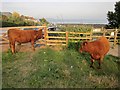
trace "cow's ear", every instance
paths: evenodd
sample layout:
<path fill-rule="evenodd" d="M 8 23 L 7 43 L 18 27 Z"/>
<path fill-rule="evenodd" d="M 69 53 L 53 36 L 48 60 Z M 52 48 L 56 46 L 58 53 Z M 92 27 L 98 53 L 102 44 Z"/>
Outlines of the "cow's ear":
<path fill-rule="evenodd" d="M 88 44 L 88 42 L 86 41 L 84 42 L 83 43 L 84 46 Z"/>
<path fill-rule="evenodd" d="M 43 30 L 44 30 L 44 28 L 40 29 Z"/>

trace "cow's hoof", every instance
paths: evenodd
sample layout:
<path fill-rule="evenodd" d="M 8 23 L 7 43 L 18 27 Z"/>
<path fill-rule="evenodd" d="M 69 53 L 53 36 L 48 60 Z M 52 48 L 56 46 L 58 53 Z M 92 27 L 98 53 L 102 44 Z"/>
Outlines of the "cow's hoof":
<path fill-rule="evenodd" d="M 101 67 L 97 67 L 97 69 L 101 69 Z"/>
<path fill-rule="evenodd" d="M 89 67 L 94 69 L 94 66 L 91 66 Z"/>

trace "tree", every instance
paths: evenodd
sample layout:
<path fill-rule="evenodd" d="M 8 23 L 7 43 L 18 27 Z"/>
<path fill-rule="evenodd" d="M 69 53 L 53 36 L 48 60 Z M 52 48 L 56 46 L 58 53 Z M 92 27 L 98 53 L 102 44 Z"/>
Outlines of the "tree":
<path fill-rule="evenodd" d="M 116 20 L 118 24 L 118 27 L 120 27 L 120 1 L 118 2 L 116 2 L 115 8 Z"/>
<path fill-rule="evenodd" d="M 109 22 L 107 27 L 110 28 L 114 28 L 118 27 L 116 19 L 116 17 L 115 13 L 114 13 L 110 11 L 108 11 L 107 17 L 109 18 L 107 18 Z"/>
<path fill-rule="evenodd" d="M 20 14 L 16 12 L 13 12 L 12 16 L 16 18 L 19 18 L 20 16 Z"/>
<path fill-rule="evenodd" d="M 45 24 L 46 24 L 46 25 L 50 23 L 44 18 L 40 19 L 39 20 L 42 25 Z"/>
<path fill-rule="evenodd" d="M 118 2 L 116 2 L 115 6 L 115 10 L 114 8 L 115 12 L 109 11 L 108 10 L 107 16 L 108 22 L 109 22 L 107 26 L 105 27 L 110 28 L 120 28 L 120 1 Z"/>
<path fill-rule="evenodd" d="M 1 12 L 0 15 L 0 22 L 3 24 L 0 26 L 4 27 L 11 26 L 29 26 L 40 25 L 40 22 L 35 22 L 32 20 L 26 20 L 30 18 L 29 17 L 22 15 L 18 14 L 20 13 L 14 12 L 13 11 L 12 15 L 8 16 L 8 17 L 4 15 L 3 16 Z M 43 19 L 42 22 L 45 22 Z M 31 19 L 33 19 L 32 17 Z"/>
<path fill-rule="evenodd" d="M 8 19 L 8 17 L 4 15 L 2 15 L 2 19 L 1 17 L 2 21 L 7 21 Z"/>

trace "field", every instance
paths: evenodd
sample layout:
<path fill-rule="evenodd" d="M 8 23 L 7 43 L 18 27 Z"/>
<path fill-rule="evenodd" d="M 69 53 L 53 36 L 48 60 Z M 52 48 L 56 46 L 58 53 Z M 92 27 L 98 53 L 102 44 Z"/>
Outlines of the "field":
<path fill-rule="evenodd" d="M 106 55 L 102 64 L 102 69 L 98 70 L 97 68 L 98 64 L 99 63 L 95 62 L 95 69 L 90 68 L 90 55 L 86 53 L 82 53 L 82 54 L 77 51 L 73 49 L 68 49 L 64 48 L 61 50 L 53 49 L 48 47 L 46 48 L 37 49 L 35 52 L 18 52 L 15 54 L 13 56 L 10 50 L 6 51 L 8 52 L 3 52 L 2 55 L 2 79 L 3 83 L 2 84 L 3 88 L 115 88 L 119 87 L 119 80 L 118 76 L 120 76 L 119 69 L 118 69 L 120 61 L 120 58 L 110 55 Z"/>

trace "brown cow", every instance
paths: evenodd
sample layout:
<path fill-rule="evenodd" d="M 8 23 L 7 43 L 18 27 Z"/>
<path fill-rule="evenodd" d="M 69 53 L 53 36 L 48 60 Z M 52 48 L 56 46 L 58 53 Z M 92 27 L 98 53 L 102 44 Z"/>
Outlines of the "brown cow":
<path fill-rule="evenodd" d="M 98 60 L 99 64 L 98 70 L 99 69 L 101 68 L 101 62 L 102 62 L 105 55 L 106 55 L 110 48 L 109 42 L 106 37 L 100 37 L 99 39 L 91 42 L 87 42 L 87 41 L 82 43 L 81 48 L 79 50 L 82 54 L 82 51 L 88 52 L 91 56 L 91 66 L 89 67 L 95 68 L 93 67 L 94 59 Z"/>
<path fill-rule="evenodd" d="M 17 42 L 21 44 L 22 43 L 24 43 L 31 42 L 31 43 L 33 50 L 35 50 L 34 46 L 34 42 L 39 39 L 42 38 L 43 38 L 42 31 L 42 29 L 37 31 L 33 30 L 24 30 L 14 29 L 10 29 L 9 28 L 8 33 L 9 44 L 13 54 L 14 52 L 15 54 L 15 42 Z"/>

